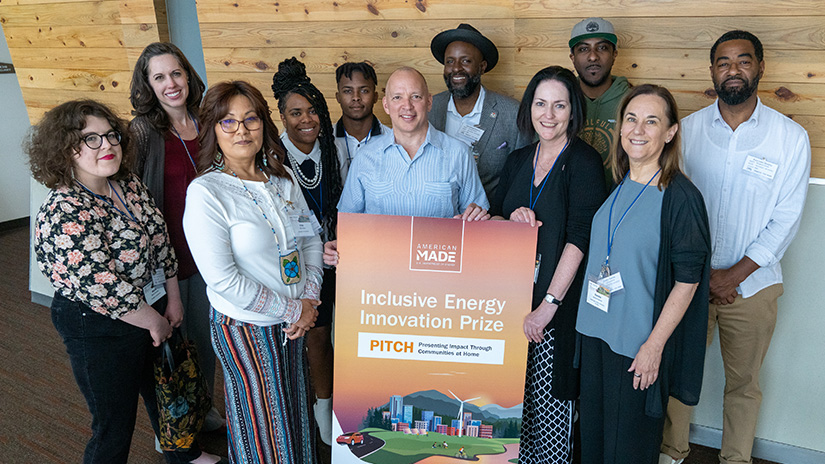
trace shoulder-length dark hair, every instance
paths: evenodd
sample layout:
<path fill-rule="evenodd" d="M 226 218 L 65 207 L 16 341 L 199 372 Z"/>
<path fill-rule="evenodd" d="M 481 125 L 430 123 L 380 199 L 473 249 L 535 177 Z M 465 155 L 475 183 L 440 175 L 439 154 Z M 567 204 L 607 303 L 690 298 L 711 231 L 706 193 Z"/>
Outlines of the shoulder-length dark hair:
<path fill-rule="evenodd" d="M 249 100 L 256 114 L 262 121 L 263 141 L 261 150 L 256 154 L 255 161 L 257 167 L 269 175 L 291 179 L 283 165 L 284 153 L 280 143 L 277 128 L 271 118 L 270 110 L 266 101 L 259 90 L 247 82 L 243 81 L 220 82 L 210 87 L 205 95 L 200 109 L 199 118 L 203 128 L 199 134 L 199 153 L 197 167 L 200 174 L 204 173 L 212 169 L 220 149 L 217 142 L 216 131 L 221 130 L 218 126 L 219 121 L 225 117 L 229 111 L 230 101 L 237 96 L 244 96 Z M 268 163 L 262 163 L 265 155 Z"/>
<path fill-rule="evenodd" d="M 130 86 L 130 101 L 133 107 L 132 116 L 146 116 L 157 131 L 164 132 L 168 129 L 170 124 L 168 116 L 160 104 L 150 83 L 148 73 L 149 62 L 152 58 L 163 55 L 171 55 L 176 58 L 179 64 L 183 68 L 187 78 L 188 94 L 186 102 L 187 109 L 193 117 L 197 117 L 199 104 L 202 98 L 205 89 L 205 85 L 193 67 L 178 47 L 168 42 L 155 42 L 147 46 L 142 52 L 135 65 Z"/>
<path fill-rule="evenodd" d="M 618 120 L 614 130 L 613 145 L 610 151 L 610 165 L 613 175 L 613 179 L 616 184 L 620 183 L 629 170 L 629 161 L 628 156 L 621 143 L 622 127 L 626 110 L 631 100 L 640 95 L 654 95 L 660 97 L 665 103 L 665 116 L 667 120 L 667 129 L 679 123 L 677 103 L 669 90 L 664 87 L 653 84 L 644 84 L 632 88 L 625 96 L 621 102 L 617 116 Z M 657 185 L 660 190 L 667 187 L 669 183 L 676 174 L 680 172 L 681 152 L 680 129 L 664 146 L 658 161 L 661 171 Z"/>
<path fill-rule="evenodd" d="M 578 135 L 584 125 L 586 112 L 584 96 L 577 78 L 571 71 L 561 66 L 549 66 L 539 71 L 531 79 L 526 88 L 519 106 L 517 117 L 517 126 L 520 132 L 531 140 L 535 136 L 535 130 L 533 126 L 531 109 L 537 86 L 545 80 L 555 80 L 563 84 L 569 93 L 571 108 L 571 119 L 568 125 L 566 134 L 569 141 Z"/>
<path fill-rule="evenodd" d="M 119 169 L 111 178 L 116 180 L 125 178 L 129 175 L 134 156 L 130 135 L 124 120 L 120 118 L 107 106 L 94 100 L 75 100 L 61 104 L 47 112 L 38 124 L 33 125 L 23 143 L 23 150 L 28 155 L 31 172 L 34 179 L 49 188 L 57 188 L 71 185 L 74 179 L 74 158 L 82 143 L 82 132 L 87 123 L 87 117 L 94 116 L 104 119 L 111 125 L 112 129 L 120 133 L 121 139 L 120 145 L 123 155 Z"/>

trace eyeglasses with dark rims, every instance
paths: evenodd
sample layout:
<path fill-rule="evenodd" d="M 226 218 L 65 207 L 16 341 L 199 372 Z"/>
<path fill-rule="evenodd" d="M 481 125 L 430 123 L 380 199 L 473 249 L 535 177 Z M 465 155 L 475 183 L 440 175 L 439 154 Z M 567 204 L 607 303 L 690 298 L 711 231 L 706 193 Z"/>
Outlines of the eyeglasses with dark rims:
<path fill-rule="evenodd" d="M 116 146 L 120 144 L 121 140 L 121 134 L 113 129 L 104 134 L 90 133 L 82 136 L 82 140 L 87 147 L 91 149 L 99 149 L 102 145 L 104 137 L 108 141 L 111 146 Z"/>
<path fill-rule="evenodd" d="M 254 131 L 260 129 L 262 125 L 262 119 L 256 116 L 251 116 L 241 121 L 234 119 L 224 119 L 219 121 L 219 124 L 223 132 L 228 133 L 235 133 L 239 128 L 241 123 L 249 131 Z"/>

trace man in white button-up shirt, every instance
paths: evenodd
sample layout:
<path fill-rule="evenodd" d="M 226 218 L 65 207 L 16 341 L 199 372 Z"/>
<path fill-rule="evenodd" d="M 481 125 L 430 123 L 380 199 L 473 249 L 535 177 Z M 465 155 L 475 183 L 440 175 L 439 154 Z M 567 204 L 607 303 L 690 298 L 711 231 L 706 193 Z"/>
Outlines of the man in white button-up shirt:
<path fill-rule="evenodd" d="M 798 230 L 807 190 L 811 151 L 807 132 L 798 124 L 776 111 L 763 105 L 757 96 L 757 86 L 765 68 L 761 43 L 754 35 L 743 31 L 731 31 L 719 38 L 711 50 L 711 74 L 718 99 L 715 103 L 681 120 L 685 171 L 703 194 L 709 214 L 712 250 L 708 339 L 709 344 L 715 326 L 719 327 L 721 351 L 725 369 L 725 381 L 722 446 L 719 457 L 721 463 L 749 463 L 761 400 L 759 372 L 775 327 L 778 297 L 783 293 L 780 260 Z M 688 454 L 688 434 L 691 410 L 671 397 L 665 429 L 660 463 L 680 463 Z"/>

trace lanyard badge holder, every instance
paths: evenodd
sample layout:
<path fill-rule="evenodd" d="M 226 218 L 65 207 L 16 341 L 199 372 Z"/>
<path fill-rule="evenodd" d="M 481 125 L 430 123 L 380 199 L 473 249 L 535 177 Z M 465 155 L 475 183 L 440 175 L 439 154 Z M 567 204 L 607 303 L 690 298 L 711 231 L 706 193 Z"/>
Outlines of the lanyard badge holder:
<path fill-rule="evenodd" d="M 600 268 L 598 276 L 589 276 L 586 302 L 605 312 L 608 312 L 610 295 L 624 289 L 620 271 L 612 273 L 610 267 L 610 257 L 616 232 L 625 217 L 653 180 L 658 175 L 661 170 L 657 170 L 656 172 L 644 186 L 621 216 L 615 227 L 611 230 L 610 226 L 612 222 L 612 212 L 625 180 L 627 177 L 627 173 L 618 187 L 610 207 L 608 221 L 608 247 L 606 257 Z"/>

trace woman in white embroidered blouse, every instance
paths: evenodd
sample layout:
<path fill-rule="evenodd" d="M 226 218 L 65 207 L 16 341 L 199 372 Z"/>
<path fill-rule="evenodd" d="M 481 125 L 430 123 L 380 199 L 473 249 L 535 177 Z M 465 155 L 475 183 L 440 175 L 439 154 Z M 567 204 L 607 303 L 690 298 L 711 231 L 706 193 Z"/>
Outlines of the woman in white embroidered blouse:
<path fill-rule="evenodd" d="M 196 263 L 207 285 L 207 292 L 212 308 L 210 312 L 213 346 L 224 370 L 230 461 L 235 462 L 314 462 L 314 424 L 308 410 L 307 395 L 308 388 L 303 335 L 314 325 L 322 279 L 322 245 L 316 229 L 305 222 L 312 215 L 292 174 L 282 163 L 284 155 L 267 103 L 259 91 L 246 82 L 234 81 L 214 84 L 205 95 L 200 114 L 203 127 L 199 140 L 199 176 L 188 188 L 183 224 L 186 237 Z"/>

